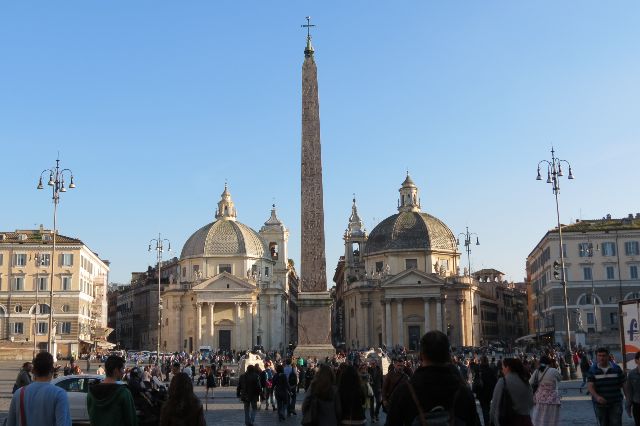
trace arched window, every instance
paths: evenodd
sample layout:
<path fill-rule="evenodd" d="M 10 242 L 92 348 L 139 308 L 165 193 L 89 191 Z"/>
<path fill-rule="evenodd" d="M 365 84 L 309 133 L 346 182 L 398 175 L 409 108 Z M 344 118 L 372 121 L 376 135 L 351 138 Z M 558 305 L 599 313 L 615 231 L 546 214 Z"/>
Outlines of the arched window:
<path fill-rule="evenodd" d="M 279 249 L 278 244 L 275 242 L 270 242 L 269 245 L 269 249 L 271 257 L 273 260 L 277 260 L 278 259 Z"/>
<path fill-rule="evenodd" d="M 625 295 L 624 300 L 627 300 L 640 299 L 640 292 L 632 292 Z"/>
<path fill-rule="evenodd" d="M 48 314 L 50 313 L 50 309 L 49 305 L 45 304 L 40 304 L 38 305 L 33 305 L 30 310 L 29 312 L 31 315 L 36 314 Z"/>
<path fill-rule="evenodd" d="M 577 305 L 579 306 L 584 305 L 600 305 L 602 302 L 600 298 L 596 295 L 592 295 L 591 293 L 585 293 L 587 294 L 583 294 L 578 297 Z"/>

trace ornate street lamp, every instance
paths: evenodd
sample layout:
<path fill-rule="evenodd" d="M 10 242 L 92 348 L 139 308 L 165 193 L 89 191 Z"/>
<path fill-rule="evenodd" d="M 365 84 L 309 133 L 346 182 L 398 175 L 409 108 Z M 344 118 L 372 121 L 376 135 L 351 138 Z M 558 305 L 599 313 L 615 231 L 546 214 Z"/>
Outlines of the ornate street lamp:
<path fill-rule="evenodd" d="M 162 322 L 162 310 L 161 287 L 161 268 L 162 254 L 164 250 L 164 243 L 167 243 L 167 249 L 170 253 L 171 249 L 169 240 L 165 239 L 162 239 L 160 233 L 159 234 L 157 239 L 151 239 L 148 247 L 148 251 L 155 249 L 157 253 L 158 271 L 158 310 L 157 317 L 158 315 L 157 332 L 157 351 L 156 358 L 158 365 L 160 362 L 160 349 Z M 152 248 L 152 244 L 156 244 L 154 248 Z"/>
<path fill-rule="evenodd" d="M 53 315 L 54 277 L 57 225 L 57 207 L 60 200 L 60 194 L 68 191 L 65 185 L 65 176 L 69 179 L 68 189 L 72 189 L 76 188 L 72 171 L 69 169 L 61 169 L 59 157 L 54 168 L 42 170 L 38 184 L 37 189 L 41 191 L 44 187 L 43 182 L 43 175 L 49 171 L 49 179 L 47 185 L 52 188 L 53 212 L 53 225 L 52 248 L 52 255 L 50 260 L 51 268 L 51 279 L 49 285 L 49 310 L 48 333 L 48 350 L 56 360 L 56 354 L 53 346 L 54 338 L 53 330 L 54 326 Z"/>
<path fill-rule="evenodd" d="M 470 252 L 471 254 L 472 237 L 475 236 L 476 240 L 475 245 L 480 245 L 478 235 L 475 233 L 470 233 L 467 225 L 465 233 L 461 233 L 458 235 L 464 238 L 464 242 L 465 250 L 467 254 L 468 263 L 468 267 L 469 287 L 470 297 L 469 301 L 470 305 L 471 335 L 471 344 L 470 346 L 474 347 L 474 314 L 473 307 L 474 309 L 473 298 L 473 289 L 472 291 L 473 283 L 471 273 Z M 460 240 L 458 237 L 457 241 L 457 245 L 460 245 Z"/>
<path fill-rule="evenodd" d="M 551 152 L 551 161 L 546 160 L 542 160 L 538 163 L 536 180 L 542 180 L 540 168 L 541 164 L 546 164 L 547 168 L 547 178 L 546 182 L 552 185 L 552 191 L 555 197 L 557 226 L 559 235 L 560 265 L 560 279 L 563 290 L 565 319 L 566 349 L 565 354 L 566 362 L 570 369 L 570 375 L 572 379 L 577 378 L 575 367 L 573 361 L 570 334 L 570 329 L 568 305 L 567 288 L 563 243 L 562 229 L 560 224 L 559 205 L 558 195 L 560 190 L 560 185 L 559 178 L 563 176 L 562 163 L 567 165 L 569 174 L 567 178 L 570 180 L 574 179 L 570 162 L 556 158 L 554 149 L 552 147 Z"/>

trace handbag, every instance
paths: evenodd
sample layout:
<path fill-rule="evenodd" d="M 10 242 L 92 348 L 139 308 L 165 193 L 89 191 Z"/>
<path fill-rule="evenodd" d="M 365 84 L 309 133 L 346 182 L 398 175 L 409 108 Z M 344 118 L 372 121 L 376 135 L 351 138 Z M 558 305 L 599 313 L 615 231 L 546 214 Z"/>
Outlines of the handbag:
<path fill-rule="evenodd" d="M 535 379 L 533 384 L 531 385 L 533 393 L 534 394 L 536 393 L 539 387 L 540 382 L 541 382 L 549 368 L 547 367 L 544 371 L 542 375 L 542 377 L 538 378 L 539 372 L 539 370 L 537 370 L 535 375 L 536 379 Z"/>
<path fill-rule="evenodd" d="M 504 385 L 501 397 L 500 403 L 500 407 L 498 415 L 499 423 L 502 426 L 507 426 L 511 425 L 516 416 L 516 413 L 513 407 L 513 401 L 509 392 L 508 393 L 506 378 L 502 378 Z"/>

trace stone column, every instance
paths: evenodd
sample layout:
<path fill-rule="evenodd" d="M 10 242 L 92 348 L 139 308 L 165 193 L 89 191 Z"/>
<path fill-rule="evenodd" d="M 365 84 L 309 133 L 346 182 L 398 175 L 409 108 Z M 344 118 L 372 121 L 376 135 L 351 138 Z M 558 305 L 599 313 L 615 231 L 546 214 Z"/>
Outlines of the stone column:
<path fill-rule="evenodd" d="M 252 302 L 251 306 L 252 316 L 252 322 L 251 345 L 253 349 L 253 346 L 257 345 L 258 323 L 257 304 L 256 302 Z"/>
<path fill-rule="evenodd" d="M 465 343 L 465 328 L 466 330 L 465 323 L 465 317 L 464 298 L 460 297 L 456 299 L 457 305 L 458 303 L 460 321 L 459 322 L 460 336 L 460 340 L 459 345 L 464 347 Z"/>
<path fill-rule="evenodd" d="M 239 334 L 240 334 L 239 316 L 240 316 L 240 302 L 234 302 L 234 336 L 233 338 L 232 349 L 235 349 L 237 351 L 241 349 L 240 344 L 241 343 Z"/>
<path fill-rule="evenodd" d="M 446 299 L 441 297 L 439 301 L 438 299 L 435 300 L 436 304 L 437 327 L 438 331 L 444 332 L 443 327 L 443 312 L 442 308 L 444 304 Z"/>
<path fill-rule="evenodd" d="M 252 327 L 251 310 L 251 306 L 247 301 L 244 305 L 243 332 L 244 330 L 244 344 L 247 349 L 252 349 L 252 343 L 251 345 L 252 335 Z"/>
<path fill-rule="evenodd" d="M 423 298 L 424 304 L 424 333 L 426 333 L 431 330 L 430 329 L 430 298 Z"/>
<path fill-rule="evenodd" d="M 386 344 L 388 351 L 393 346 L 392 339 L 392 329 L 391 306 L 391 300 L 385 300 L 385 330 Z"/>
<path fill-rule="evenodd" d="M 361 302 L 361 306 L 363 309 L 363 319 L 364 317 L 363 326 L 364 331 L 363 340 L 361 343 L 361 347 L 369 348 L 370 342 L 369 336 L 370 332 L 370 316 L 369 314 L 371 302 L 365 302 Z"/>
<path fill-rule="evenodd" d="M 183 308 L 182 304 L 179 303 L 175 308 L 177 312 L 176 311 L 176 315 L 178 318 L 178 338 L 180 340 L 176 343 L 178 343 L 177 348 L 173 349 L 176 350 L 181 351 L 183 348 L 183 341 L 184 337 L 183 332 L 183 327 L 182 314 Z"/>
<path fill-rule="evenodd" d="M 397 319 L 398 343 L 400 346 L 404 346 L 404 335 L 403 312 L 403 299 L 396 299 L 397 309 Z"/>
<path fill-rule="evenodd" d="M 214 326 L 215 318 L 214 314 L 215 302 L 209 302 L 210 314 L 210 338 L 212 349 L 216 348 L 215 343 L 215 331 Z"/>
<path fill-rule="evenodd" d="M 197 326 L 196 341 L 197 347 L 194 349 L 199 349 L 200 343 L 201 345 L 202 331 L 202 303 L 197 301 L 196 306 L 196 316 L 197 322 L 196 320 Z"/>

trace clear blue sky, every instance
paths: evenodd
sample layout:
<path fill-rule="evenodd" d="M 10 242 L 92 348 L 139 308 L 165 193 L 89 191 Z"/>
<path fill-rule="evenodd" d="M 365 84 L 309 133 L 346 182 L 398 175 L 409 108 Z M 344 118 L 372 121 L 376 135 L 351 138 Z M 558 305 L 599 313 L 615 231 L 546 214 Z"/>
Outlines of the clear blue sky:
<path fill-rule="evenodd" d="M 3 2 L 0 6 L 0 128 L 2 199 L 0 229 L 9 230 L 52 224 L 51 193 L 35 189 L 40 171 L 53 165 L 59 150 L 63 166 L 73 169 L 78 189 L 64 194 L 59 211 L 60 233 L 81 238 L 93 250 L 112 262 L 111 282 L 128 282 L 131 272 L 144 270 L 156 260 L 146 245 L 159 232 L 171 241 L 176 256 L 191 233 L 211 220 L 226 178 L 242 221 L 257 230 L 268 217 L 272 199 L 291 233 L 290 257 L 300 263 L 300 74 L 305 41 L 304 16 L 312 15 L 319 80 L 324 171 L 327 267 L 331 276 L 343 248 L 343 237 L 354 191 L 367 229 L 396 211 L 397 191 L 407 168 L 420 189 L 423 209 L 444 221 L 456 234 L 468 227 L 480 236 L 481 245 L 472 249 L 472 268 L 495 267 L 514 280 L 523 280 L 526 255 L 556 221 L 550 185 L 534 180 L 538 161 L 549 157 L 550 146 L 572 163 L 577 180 L 563 182 L 560 205 L 562 222 L 583 218 L 620 217 L 640 211 L 637 171 L 640 154 L 640 3 L 588 1 L 413 2 L 327 1 L 320 2 L 142 1 Z"/>

